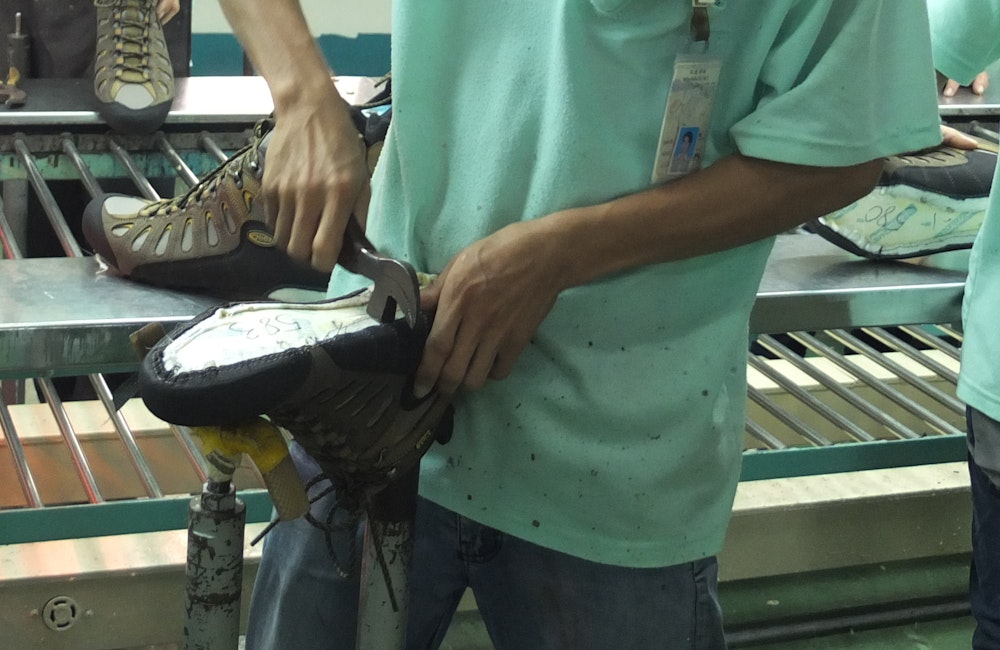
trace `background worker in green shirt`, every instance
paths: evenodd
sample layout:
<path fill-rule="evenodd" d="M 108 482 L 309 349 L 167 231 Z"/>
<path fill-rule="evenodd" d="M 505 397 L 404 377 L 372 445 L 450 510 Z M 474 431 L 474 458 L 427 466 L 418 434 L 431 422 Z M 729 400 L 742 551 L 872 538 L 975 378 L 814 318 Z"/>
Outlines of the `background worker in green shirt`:
<path fill-rule="evenodd" d="M 1000 648 L 1000 336 L 997 331 L 1000 315 L 1000 207 L 996 193 L 1000 183 L 994 178 L 987 215 L 973 246 L 963 305 L 963 343 L 958 395 L 967 405 L 969 465 L 973 502 L 973 556 L 970 574 L 970 601 L 977 624 L 972 645 L 978 650 Z M 995 0 L 954 1 L 928 0 L 932 29 L 933 54 L 936 68 L 949 78 L 964 85 L 974 82 L 981 71 L 1000 57 L 1000 3 Z"/>

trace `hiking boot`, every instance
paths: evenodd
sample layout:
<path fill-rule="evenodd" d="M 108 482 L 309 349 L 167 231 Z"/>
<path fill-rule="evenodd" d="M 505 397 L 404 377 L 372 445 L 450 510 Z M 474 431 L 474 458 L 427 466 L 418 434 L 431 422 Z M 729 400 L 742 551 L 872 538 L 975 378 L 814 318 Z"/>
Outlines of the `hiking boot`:
<path fill-rule="evenodd" d="M 997 158 L 996 145 L 982 140 L 978 150 L 962 150 L 946 146 L 888 158 L 882 175 L 875 189 L 857 201 L 831 214 L 819 218 L 807 225 L 806 229 L 851 252 L 872 259 L 904 259 L 971 247 L 984 218 Z"/>
<path fill-rule="evenodd" d="M 273 127 L 273 122 L 267 118 L 256 125 L 252 141 L 180 197 L 155 201 L 112 193 L 95 198 L 85 208 L 82 222 L 85 238 L 97 255 L 122 275 L 136 281 L 167 288 L 204 292 L 230 299 L 262 298 L 284 288 L 324 291 L 330 275 L 294 261 L 275 244 L 272 230 L 265 225 L 263 198 L 260 194 L 267 135 Z"/>
<path fill-rule="evenodd" d="M 287 430 L 319 464 L 344 497 L 363 499 L 415 464 L 434 440 L 448 435 L 449 400 L 436 392 L 418 400 L 413 394 L 413 377 L 421 357 L 431 318 L 421 312 L 412 330 L 403 318 L 383 324 L 369 315 L 366 308 L 372 292 L 370 288 L 334 300 L 312 303 L 249 302 L 213 307 L 160 340 L 145 357 L 139 373 L 139 393 L 152 413 L 170 423 L 191 426 L 236 426 L 262 415 Z"/>
<path fill-rule="evenodd" d="M 94 89 L 99 113 L 114 130 L 130 134 L 141 134 L 153 132 L 163 123 L 171 107 L 174 95 L 174 82 L 173 71 L 161 24 L 156 12 L 156 0 L 94 0 L 97 13 L 97 32 Z"/>

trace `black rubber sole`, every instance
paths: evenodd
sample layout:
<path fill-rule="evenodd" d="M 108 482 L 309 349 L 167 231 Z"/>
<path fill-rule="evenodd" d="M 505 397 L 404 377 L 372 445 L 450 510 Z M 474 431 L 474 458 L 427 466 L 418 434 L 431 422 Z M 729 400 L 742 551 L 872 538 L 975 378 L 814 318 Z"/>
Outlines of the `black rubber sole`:
<path fill-rule="evenodd" d="M 104 103 L 97 100 L 96 104 L 98 113 L 111 129 L 122 134 L 133 135 L 146 135 L 154 132 L 163 125 L 168 115 L 173 103 L 172 99 L 143 109 L 130 109 L 116 103 Z"/>
<path fill-rule="evenodd" d="M 362 330 L 309 345 L 233 364 L 185 373 L 174 373 L 162 361 L 165 348 L 196 324 L 212 316 L 218 310 L 212 309 L 176 329 L 154 346 L 144 359 L 138 375 L 139 393 L 150 412 L 165 421 L 186 426 L 224 426 L 237 424 L 288 406 L 287 401 L 302 388 L 312 372 L 314 355 L 324 355 L 339 369 L 346 373 L 366 373 L 411 376 L 419 362 L 430 321 L 422 314 L 414 331 L 401 319 L 389 324 L 376 324 Z M 407 396 L 399 396 L 404 403 Z"/>

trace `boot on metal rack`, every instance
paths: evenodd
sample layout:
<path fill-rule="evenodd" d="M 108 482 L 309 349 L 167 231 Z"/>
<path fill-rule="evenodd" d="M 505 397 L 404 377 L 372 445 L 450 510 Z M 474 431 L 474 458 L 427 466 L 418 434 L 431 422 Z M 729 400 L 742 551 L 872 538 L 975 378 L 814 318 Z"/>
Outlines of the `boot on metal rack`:
<path fill-rule="evenodd" d="M 156 11 L 156 0 L 94 0 L 97 13 L 96 48 L 94 89 L 98 104 L 98 111 L 112 129 L 129 134 L 151 133 L 162 125 L 170 109 L 174 96 L 174 80 L 172 67 L 162 27 Z"/>
<path fill-rule="evenodd" d="M 265 297 L 278 290 L 288 288 L 324 291 L 329 275 L 296 262 L 275 245 L 272 231 L 266 226 L 261 186 L 267 137 L 274 124 L 270 118 L 256 124 L 251 142 L 184 194 L 175 198 L 155 201 L 119 194 L 108 194 L 93 199 L 84 210 L 83 229 L 87 242 L 106 263 L 128 278 L 160 287 L 203 292 L 229 299 L 245 299 Z"/>

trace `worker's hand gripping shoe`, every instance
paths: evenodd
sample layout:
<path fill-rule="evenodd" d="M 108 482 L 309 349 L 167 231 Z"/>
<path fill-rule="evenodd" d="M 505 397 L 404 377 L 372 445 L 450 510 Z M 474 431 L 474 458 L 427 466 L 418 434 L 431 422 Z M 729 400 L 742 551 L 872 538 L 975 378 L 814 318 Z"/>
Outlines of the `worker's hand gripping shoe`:
<path fill-rule="evenodd" d="M 294 288 L 321 291 L 325 289 L 329 275 L 296 262 L 276 245 L 271 231 L 266 225 L 261 185 L 267 137 L 274 123 L 267 119 L 257 123 L 251 142 L 182 196 L 155 202 L 136 197 L 117 194 L 104 195 L 91 201 L 84 211 L 83 229 L 87 242 L 105 262 L 130 279 L 161 287 L 203 292 L 230 299 L 263 298 L 281 289 Z"/>

